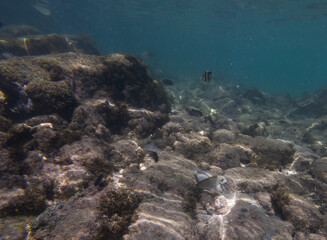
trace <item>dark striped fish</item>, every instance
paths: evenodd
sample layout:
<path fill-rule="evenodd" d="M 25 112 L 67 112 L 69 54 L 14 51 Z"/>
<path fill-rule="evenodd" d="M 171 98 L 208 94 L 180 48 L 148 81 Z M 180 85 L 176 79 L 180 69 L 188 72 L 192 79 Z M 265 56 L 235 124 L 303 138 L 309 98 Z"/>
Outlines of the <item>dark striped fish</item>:
<path fill-rule="evenodd" d="M 209 82 L 212 78 L 213 76 L 211 71 L 209 70 L 208 70 L 204 72 L 201 77 L 200 80 L 205 82 Z"/>

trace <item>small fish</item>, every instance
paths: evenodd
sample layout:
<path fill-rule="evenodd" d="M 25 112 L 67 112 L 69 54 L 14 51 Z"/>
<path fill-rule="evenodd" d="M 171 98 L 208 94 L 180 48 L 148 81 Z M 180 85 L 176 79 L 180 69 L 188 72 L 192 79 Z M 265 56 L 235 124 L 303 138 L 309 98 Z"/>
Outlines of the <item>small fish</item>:
<path fill-rule="evenodd" d="M 189 115 L 190 114 L 191 116 L 202 117 L 203 115 L 203 114 L 200 110 L 190 107 L 185 107 L 185 109 Z"/>
<path fill-rule="evenodd" d="M 97 186 L 101 183 L 104 176 L 104 174 L 100 174 L 96 179 L 94 183 L 94 186 Z"/>
<path fill-rule="evenodd" d="M 213 190 L 217 189 L 219 183 L 218 176 L 213 176 L 208 178 L 207 178 L 196 184 L 196 187 L 200 189 Z"/>
<path fill-rule="evenodd" d="M 142 54 L 143 57 L 148 58 L 153 56 L 153 53 L 151 51 L 147 50 L 148 51 L 144 51 Z"/>
<path fill-rule="evenodd" d="M 205 171 L 201 170 L 200 171 L 196 170 L 193 170 L 193 172 L 196 178 L 197 182 L 196 187 L 200 189 L 211 190 L 217 190 L 218 185 L 220 185 L 221 188 L 224 192 L 225 188 L 223 185 L 227 182 L 227 181 L 225 177 L 221 176 L 213 176 L 209 173 Z"/>
<path fill-rule="evenodd" d="M 32 6 L 33 8 L 42 14 L 46 16 L 50 16 L 51 14 L 50 6 L 49 1 L 50 0 L 36 0 Z"/>
<path fill-rule="evenodd" d="M 154 161 L 157 162 L 158 162 L 159 158 L 158 153 L 156 151 L 148 150 L 147 151 L 148 155 L 153 158 Z"/>
<path fill-rule="evenodd" d="M 142 149 L 155 152 L 159 153 L 163 151 L 154 144 L 156 143 L 151 142 L 149 143 Z"/>
<path fill-rule="evenodd" d="M 205 179 L 212 177 L 213 176 L 209 173 L 203 170 L 197 171 L 199 170 L 193 170 L 193 172 L 196 178 L 198 184 L 198 182 L 200 182 Z"/>
<path fill-rule="evenodd" d="M 204 72 L 201 77 L 200 80 L 205 82 L 209 82 L 212 78 L 213 76 L 211 71 L 209 70 L 208 70 Z"/>
<path fill-rule="evenodd" d="M 163 79 L 162 81 L 165 85 L 170 86 L 174 85 L 174 82 L 172 80 L 168 79 Z"/>

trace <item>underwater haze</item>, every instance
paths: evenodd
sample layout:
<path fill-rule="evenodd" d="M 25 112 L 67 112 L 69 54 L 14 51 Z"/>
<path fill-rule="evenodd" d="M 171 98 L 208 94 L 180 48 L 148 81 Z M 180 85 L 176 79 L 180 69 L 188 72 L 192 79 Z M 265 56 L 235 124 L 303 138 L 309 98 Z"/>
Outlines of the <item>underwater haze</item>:
<path fill-rule="evenodd" d="M 210 70 L 214 73 L 214 81 L 234 81 L 246 87 L 255 87 L 271 94 L 288 94 L 297 96 L 305 92 L 313 92 L 325 85 L 327 73 L 326 65 L 327 61 L 327 1 L 299 0 L 172 0 L 165 1 L 143 0 L 101 0 L 93 1 L 89 0 L 69 1 L 58 0 L 10 1 L 1 0 L 0 21 L 4 24 L 30 24 L 49 33 L 56 32 L 69 34 L 80 33 L 91 35 L 102 54 L 122 52 L 142 57 L 143 52 L 150 51 L 153 56 L 144 58 L 153 73 L 154 77 L 167 77 L 183 84 L 199 80 L 203 71 Z M 45 12 L 34 6 L 39 3 L 50 12 Z"/>
<path fill-rule="evenodd" d="M 327 239 L 327 0 L 75 0 L 0 0 L 0 239 L 31 240 L 107 240 L 164 239 L 185 240 L 213 239 L 230 240 L 269 239 L 304 240 Z"/>

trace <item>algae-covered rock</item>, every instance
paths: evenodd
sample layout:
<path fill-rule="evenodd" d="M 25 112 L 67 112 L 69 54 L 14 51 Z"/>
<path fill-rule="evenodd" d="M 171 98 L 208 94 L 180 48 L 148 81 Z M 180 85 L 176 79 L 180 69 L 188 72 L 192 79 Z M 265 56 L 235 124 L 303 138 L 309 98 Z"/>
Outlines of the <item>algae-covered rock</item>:
<path fill-rule="evenodd" d="M 27 94 L 33 102 L 34 107 L 36 108 L 39 114 L 46 114 L 57 113 L 66 117 L 70 115 L 77 104 L 75 96 L 72 88 L 67 81 L 61 81 L 57 82 L 40 80 L 41 81 L 34 81 L 28 84 L 26 90 Z"/>
<path fill-rule="evenodd" d="M 164 88 L 163 84 L 151 78 L 147 73 L 146 68 L 141 62 L 141 60 L 130 55 L 115 54 L 110 57 L 106 57 L 103 62 L 107 68 L 106 71 L 107 86 L 112 90 L 110 95 L 114 100 L 125 101 L 138 108 L 143 107 L 150 110 L 158 110 L 166 113 L 170 111 L 171 105 L 170 99 L 168 94 Z"/>
<path fill-rule="evenodd" d="M 71 238 L 81 239 L 85 238 L 90 239 L 94 239 L 99 231 L 99 224 L 97 221 L 97 207 L 99 204 L 100 194 L 93 191 L 82 194 L 77 194 L 64 204 L 60 202 L 50 207 L 30 224 L 30 228 L 29 237 L 35 239 L 73 239 Z M 87 195 L 87 199 L 83 197 Z"/>
<path fill-rule="evenodd" d="M 283 142 L 279 140 L 271 140 L 260 137 L 256 137 L 251 144 L 253 150 L 255 154 L 252 160 L 254 163 L 263 168 L 266 168 L 271 170 L 278 169 L 293 161 L 293 156 L 295 152 L 293 145 L 291 143 Z"/>
<path fill-rule="evenodd" d="M 297 107 L 293 112 L 292 111 L 290 116 L 293 117 L 301 116 L 315 117 L 319 117 L 324 115 L 327 113 L 326 102 L 326 96 L 327 88 L 325 87 L 323 88 L 318 90 L 315 94 L 309 95 L 304 95 L 300 97 L 296 100 L 297 106 Z"/>
<path fill-rule="evenodd" d="M 142 200 L 142 198 L 140 194 L 134 191 L 121 189 L 117 190 L 113 190 L 109 189 L 105 193 L 101 198 L 100 203 L 98 208 L 101 218 L 101 230 L 96 239 L 120 239 L 128 232 L 128 228 L 133 220 L 133 216 L 134 212 L 137 208 Z"/>
<path fill-rule="evenodd" d="M 169 113 L 171 105 L 169 96 L 161 83 L 155 81 L 147 74 L 145 65 L 138 59 L 129 55 L 116 54 L 103 57 L 87 55 L 79 55 L 70 53 L 66 54 L 49 55 L 34 57 L 13 58 L 0 62 L 0 77 L 3 79 L 0 85 L 0 89 L 5 95 L 6 99 L 12 98 L 17 99 L 19 95 L 17 91 L 13 92 L 6 91 L 11 85 L 17 83 L 24 88 L 18 90 L 25 94 L 33 108 L 27 110 L 35 114 L 42 114 L 57 113 L 67 118 L 71 115 L 77 103 L 89 98 L 92 98 L 95 93 L 101 90 L 105 92 L 106 96 L 120 103 L 126 103 L 138 108 L 144 108 L 154 111 L 159 111 L 165 113 Z"/>
<path fill-rule="evenodd" d="M 326 176 L 327 168 L 327 158 L 325 157 L 314 161 L 313 162 L 311 166 L 311 171 L 314 176 L 318 179 L 326 184 L 327 184 L 327 174 Z"/>
<path fill-rule="evenodd" d="M 185 134 L 177 133 L 176 136 L 176 140 L 173 144 L 173 148 L 174 148 L 176 152 L 183 154 L 186 157 L 192 159 L 196 159 L 197 156 L 200 156 L 209 151 L 212 144 L 209 138 L 196 133 Z"/>
<path fill-rule="evenodd" d="M 266 95 L 261 91 L 258 89 L 254 88 L 246 91 L 243 95 L 243 97 L 249 99 L 252 103 L 257 104 L 265 104 L 266 100 Z"/>
<path fill-rule="evenodd" d="M 24 56 L 28 55 L 30 56 L 50 54 L 59 53 L 63 53 L 72 52 L 90 54 L 98 55 L 99 54 L 94 42 L 89 36 L 85 35 L 67 35 L 63 36 L 58 34 L 42 35 L 36 35 L 34 36 L 30 34 L 36 33 L 33 28 L 29 29 L 24 29 L 21 27 L 17 29 L 10 29 L 8 26 L 5 30 L 0 30 L 0 39 L 2 35 L 4 40 L 0 40 L 0 53 L 1 58 L 6 58 L 6 56 Z M 22 39 L 20 35 L 26 36 Z M 14 30 L 11 32 L 9 31 Z"/>
<path fill-rule="evenodd" d="M 264 122 L 259 122 L 252 124 L 252 125 L 245 129 L 243 131 L 244 134 L 254 137 L 257 136 L 263 136 L 267 137 L 269 134 L 269 133 L 266 126 Z"/>
<path fill-rule="evenodd" d="M 19 217 L 10 217 L 0 218 L 0 239 L 20 240 L 25 239 L 28 231 L 26 227 L 28 223 L 29 222 L 33 221 L 34 217 L 35 216 L 21 216 Z"/>
<path fill-rule="evenodd" d="M 3 39 L 12 39 L 20 37 L 24 37 L 33 35 L 40 34 L 39 30 L 36 28 L 32 26 L 26 25 L 7 25 L 9 26 L 4 26 L 4 27 L 0 29 L 0 38 Z"/>
<path fill-rule="evenodd" d="M 210 81 L 210 85 L 196 84 L 189 90 L 178 90 L 173 112 L 170 117 L 171 99 L 163 85 L 149 76 L 146 67 L 139 58 L 124 54 L 97 56 L 72 53 L 38 56 L 16 57 L 0 61 L 0 213 L 7 218 L 38 214 L 38 218 L 26 227 L 26 231 L 15 235 L 8 231 L 8 236 L 21 236 L 25 234 L 27 239 L 204 239 L 306 239 L 322 237 L 326 232 L 323 222 L 325 217 L 326 187 L 324 173 L 325 159 L 301 144 L 303 140 L 313 148 L 315 144 L 324 147 L 325 136 L 316 132 L 324 129 L 324 120 L 295 123 L 283 117 L 291 107 L 279 110 L 271 98 L 257 90 L 241 94 L 241 90 L 234 92 L 237 87 L 222 87 Z M 218 175 L 227 181 L 213 190 L 199 189 L 193 170 L 205 170 L 214 177 L 205 179 L 212 185 Z M 185 112 L 185 106 L 194 106 L 202 110 L 205 116 L 195 117 Z M 302 138 L 308 131 L 315 139 L 313 145 L 310 136 Z M 170 91 L 177 91 L 176 85 L 169 87 Z M 208 182 L 202 182 L 201 186 L 205 186 Z M 71 46 L 66 35 L 65 40 Z"/>
<path fill-rule="evenodd" d="M 307 233 L 318 233 L 322 230 L 326 228 L 324 221 L 324 217 L 315 206 L 313 206 L 311 202 L 303 198 L 296 195 L 290 194 L 288 197 L 287 201 L 283 201 L 281 204 L 281 208 L 283 217 L 289 221 L 295 226 L 296 230 Z"/>
<path fill-rule="evenodd" d="M 206 161 L 210 164 L 217 166 L 225 170 L 229 168 L 238 167 L 242 164 L 246 164 L 250 163 L 250 160 L 252 156 L 251 152 L 246 150 L 244 147 L 238 146 L 234 146 L 227 144 L 222 143 L 207 154 Z"/>
<path fill-rule="evenodd" d="M 65 38 L 68 43 L 70 47 L 70 51 L 76 52 L 79 53 L 96 55 L 100 55 L 98 50 L 94 41 L 90 36 L 86 35 L 65 35 Z"/>

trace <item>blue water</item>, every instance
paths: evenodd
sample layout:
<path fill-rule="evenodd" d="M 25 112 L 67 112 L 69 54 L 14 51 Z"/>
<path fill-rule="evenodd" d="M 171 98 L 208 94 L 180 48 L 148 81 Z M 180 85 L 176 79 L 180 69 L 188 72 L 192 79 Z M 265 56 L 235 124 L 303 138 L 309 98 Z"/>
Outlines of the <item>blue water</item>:
<path fill-rule="evenodd" d="M 156 77 L 168 77 L 180 83 L 198 81 L 203 71 L 210 70 L 216 75 L 214 81 L 235 81 L 246 87 L 256 87 L 271 94 L 282 94 L 299 95 L 304 92 L 313 92 L 326 84 L 327 67 L 327 1 L 303 0 L 172 0 L 165 1 L 149 0 L 49 0 L 48 7 L 51 12 L 51 16 L 45 16 L 31 7 L 35 2 L 48 0 L 18 0 L 12 1 L 0 0 L 0 21 L 6 24 L 23 23 L 33 25 L 47 32 L 74 33 L 88 34 L 92 36 L 102 54 L 117 52 L 128 53 L 142 57 L 142 52 L 148 50 L 153 53 L 153 57 L 144 59 Z"/>

